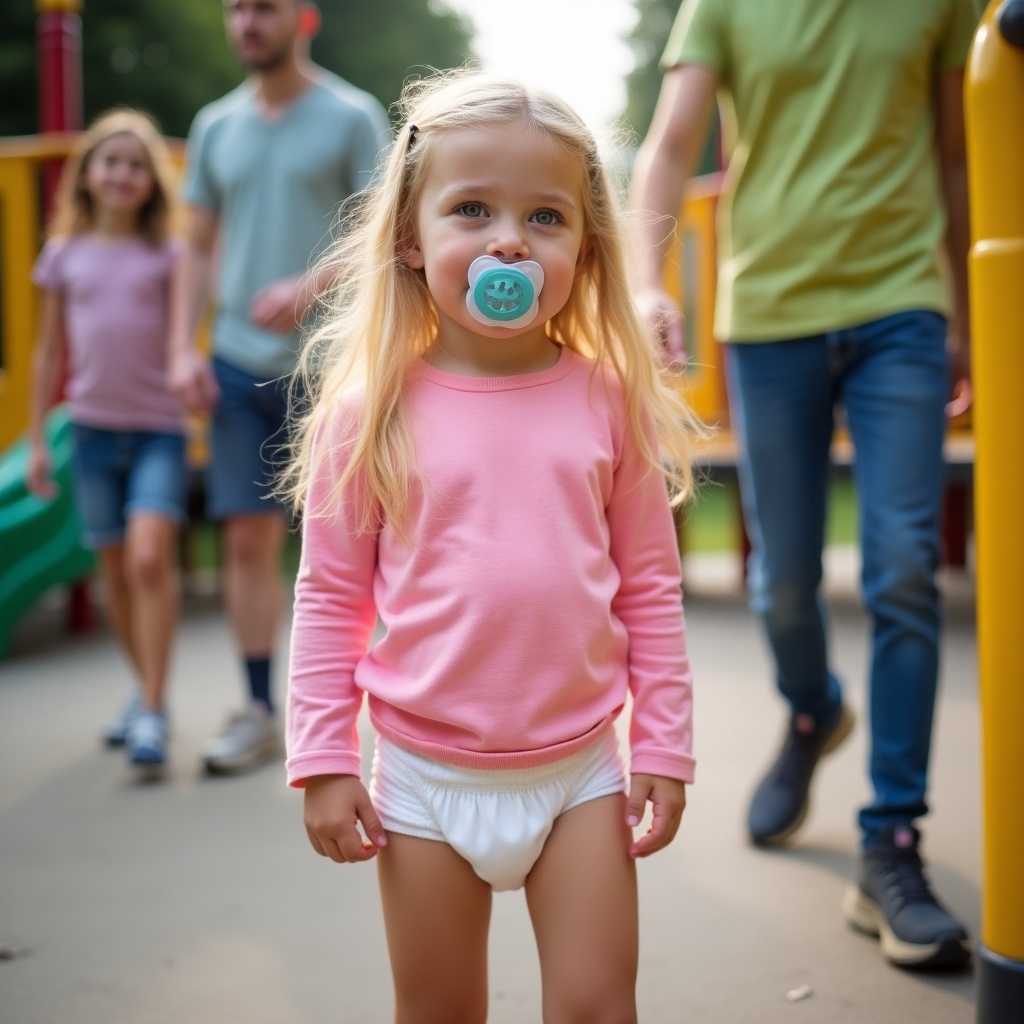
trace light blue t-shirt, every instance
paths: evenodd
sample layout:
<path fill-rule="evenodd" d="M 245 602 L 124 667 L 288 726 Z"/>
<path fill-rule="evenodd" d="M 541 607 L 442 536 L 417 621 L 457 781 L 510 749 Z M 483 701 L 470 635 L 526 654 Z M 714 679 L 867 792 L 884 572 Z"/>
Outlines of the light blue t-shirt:
<path fill-rule="evenodd" d="M 251 324 L 248 313 L 253 297 L 270 283 L 304 273 L 330 242 L 332 221 L 341 203 L 366 187 L 391 136 L 386 111 L 373 97 L 328 72 L 320 70 L 316 82 L 276 119 L 267 121 L 257 106 L 253 87 L 248 82 L 198 112 L 189 133 L 187 166 L 183 197 L 188 205 L 216 208 L 220 222 L 220 251 L 216 285 L 213 348 L 216 355 L 251 374 L 270 378 L 289 373 L 296 363 L 300 334 L 279 335 Z"/>

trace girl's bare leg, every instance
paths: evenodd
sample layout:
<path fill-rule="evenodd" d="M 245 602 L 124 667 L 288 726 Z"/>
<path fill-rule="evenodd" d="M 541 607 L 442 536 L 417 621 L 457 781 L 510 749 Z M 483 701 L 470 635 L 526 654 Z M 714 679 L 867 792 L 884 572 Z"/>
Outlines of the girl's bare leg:
<path fill-rule="evenodd" d="M 126 544 L 104 546 L 97 551 L 101 577 L 103 581 L 105 594 L 105 615 L 112 630 L 127 655 L 136 675 L 141 674 L 140 663 L 135 646 L 132 622 L 132 601 L 126 569 Z"/>
<path fill-rule="evenodd" d="M 174 559 L 174 550 L 177 533 L 177 525 L 165 517 L 152 514 L 137 514 L 130 519 L 126 537 L 125 566 L 132 603 L 131 624 L 133 644 L 139 671 L 143 706 L 154 709 L 162 708 L 172 639 L 177 625 L 179 609 L 179 591 Z"/>
<path fill-rule="evenodd" d="M 492 896 L 490 886 L 479 878 L 465 860 L 444 843 L 389 832 L 387 846 L 379 851 L 377 860 L 386 932 L 395 989 L 395 1024 L 483 1024 L 487 1015 L 487 942 Z"/>
<path fill-rule="evenodd" d="M 526 895 L 539 949 L 542 979 L 543 1021 L 547 1024 L 636 1024 L 635 992 L 638 962 L 638 916 L 635 866 L 627 851 L 631 838 L 625 822 L 626 804 L 625 794 L 591 800 L 563 814 L 556 821 L 540 857 L 527 878 Z"/>

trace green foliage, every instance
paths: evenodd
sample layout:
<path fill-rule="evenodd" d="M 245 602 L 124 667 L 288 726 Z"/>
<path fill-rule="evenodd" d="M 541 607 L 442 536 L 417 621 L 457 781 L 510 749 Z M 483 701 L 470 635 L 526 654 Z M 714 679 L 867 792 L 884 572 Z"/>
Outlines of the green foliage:
<path fill-rule="evenodd" d="M 215 0 L 85 0 L 82 13 L 84 101 L 86 121 L 115 104 L 137 106 L 155 115 L 168 135 L 184 136 L 198 108 L 235 87 L 244 77 L 225 40 L 220 3 Z M 320 0 L 324 26 L 313 46 L 313 59 L 375 95 L 387 106 L 397 98 L 408 72 L 425 66 L 446 67 L 459 66 L 471 57 L 471 29 L 462 19 L 434 0 Z M 34 4 L 29 0 L 2 0 L 0 14 L 0 135 L 31 134 L 37 129 L 37 99 Z"/>
<path fill-rule="evenodd" d="M 628 40 L 634 54 L 635 68 L 627 78 L 627 106 L 623 117 L 640 138 L 645 135 L 650 124 L 663 78 L 658 64 L 682 0 L 634 0 L 639 18 Z"/>
<path fill-rule="evenodd" d="M 317 0 L 323 14 L 323 26 L 312 47 L 312 55 L 315 61 L 375 96 L 388 108 L 398 98 L 404 81 L 411 76 L 425 76 L 431 68 L 446 69 L 461 66 L 473 58 L 471 28 L 462 17 L 432 0 Z"/>
<path fill-rule="evenodd" d="M 0 135 L 23 134 L 34 131 L 37 123 L 36 101 L 35 12 L 29 0 L 0 3 L 0 97 L 4 98 L 0 106 Z"/>
<path fill-rule="evenodd" d="M 655 109 L 663 78 L 659 63 L 676 16 L 683 0 L 634 0 L 639 18 L 628 40 L 635 56 L 635 67 L 627 78 L 627 104 L 623 117 L 640 140 L 646 135 Z M 718 119 L 713 118 L 704 150 L 695 172 L 704 175 L 718 168 Z"/>

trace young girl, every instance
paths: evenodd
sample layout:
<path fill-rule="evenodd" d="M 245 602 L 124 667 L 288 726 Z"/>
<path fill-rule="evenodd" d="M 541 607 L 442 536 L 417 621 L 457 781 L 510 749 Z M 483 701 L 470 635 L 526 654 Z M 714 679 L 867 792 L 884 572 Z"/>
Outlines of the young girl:
<path fill-rule="evenodd" d="M 82 137 L 65 166 L 58 191 L 51 233 L 32 277 L 43 293 L 41 328 L 35 359 L 30 432 L 29 488 L 43 496 L 53 492 L 43 421 L 67 370 L 66 394 L 73 426 L 75 496 L 87 543 L 97 549 L 109 620 L 134 669 L 139 687 L 120 719 L 105 732 L 108 746 L 126 745 L 129 761 L 147 773 L 158 772 L 165 762 L 166 722 L 163 704 L 170 649 L 179 607 L 173 556 L 178 525 L 185 513 L 184 413 L 168 389 L 165 370 L 169 285 L 178 250 L 167 236 L 173 181 L 166 144 L 149 118 L 135 111 L 119 110 L 103 115 Z"/>
<path fill-rule="evenodd" d="M 487 1011 L 486 938 L 492 891 L 524 887 L 542 961 L 544 1020 L 634 1020 L 638 930 L 634 860 L 664 847 L 675 836 L 692 776 L 690 673 L 685 649 L 678 559 L 666 479 L 680 498 L 689 488 L 688 436 L 695 422 L 656 368 L 651 344 L 629 298 L 619 214 L 590 132 L 565 104 L 513 82 L 462 74 L 414 86 L 404 97 L 407 120 L 360 220 L 335 251 L 339 300 L 305 354 L 313 407 L 300 429 L 292 481 L 305 513 L 302 561 L 296 591 L 288 720 L 289 782 L 305 789 L 305 827 L 315 851 L 340 863 L 377 857 L 399 1020 L 483 1021 Z M 364 691 L 378 736 L 370 793 L 363 789 L 356 723 Z M 626 786 L 614 723 L 632 693 L 631 782 Z M 632 840 L 648 801 L 654 806 L 651 830 Z M 387 633 L 368 649 L 378 615 Z"/>

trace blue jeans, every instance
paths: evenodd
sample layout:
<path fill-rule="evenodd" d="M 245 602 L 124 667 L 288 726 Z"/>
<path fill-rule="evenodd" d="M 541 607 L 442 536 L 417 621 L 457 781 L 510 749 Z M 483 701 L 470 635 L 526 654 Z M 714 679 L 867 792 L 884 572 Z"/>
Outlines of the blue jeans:
<path fill-rule="evenodd" d="M 185 437 L 179 433 L 103 429 L 73 423 L 73 476 L 76 505 L 82 523 L 84 543 L 93 549 L 123 544 L 128 519 L 139 513 L 158 515 L 180 524 L 186 517 L 187 470 Z"/>
<path fill-rule="evenodd" d="M 281 514 L 282 508 L 274 493 L 274 488 L 287 460 L 288 380 L 283 378 L 269 380 L 251 374 L 215 356 L 212 363 L 220 392 L 220 397 L 211 422 L 211 456 L 206 475 L 210 517 L 217 520 L 250 514 Z"/>
<path fill-rule="evenodd" d="M 820 589 L 834 407 L 842 405 L 856 452 L 854 474 L 858 498 L 864 599 L 871 618 L 870 705 L 872 802 L 860 811 L 859 824 L 868 842 L 886 823 L 911 820 L 925 814 L 928 764 L 937 679 L 940 608 L 934 577 L 939 562 L 939 522 L 944 479 L 942 452 L 949 381 L 945 319 L 933 312 L 915 310 L 822 335 L 777 342 L 735 343 L 728 346 L 728 377 L 732 422 L 740 447 L 739 473 L 745 520 L 752 547 L 748 576 L 752 609 L 761 615 L 775 662 L 778 687 L 793 711 L 820 719 L 834 712 L 842 699 L 840 681 L 828 665 L 825 613 Z"/>

